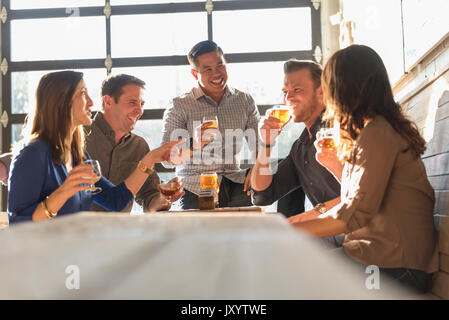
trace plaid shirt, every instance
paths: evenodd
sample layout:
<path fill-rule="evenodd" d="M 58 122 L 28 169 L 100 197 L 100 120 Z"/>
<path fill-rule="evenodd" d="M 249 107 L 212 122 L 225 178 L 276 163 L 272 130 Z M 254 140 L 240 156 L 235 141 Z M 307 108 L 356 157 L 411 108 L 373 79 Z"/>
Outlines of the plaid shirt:
<path fill-rule="evenodd" d="M 180 178 L 185 189 L 198 195 L 201 190 L 200 177 L 202 172 L 217 172 L 220 183 L 223 176 L 237 183 L 243 183 L 245 179 L 245 171 L 240 169 L 240 153 L 244 136 L 248 142 L 248 146 L 254 158 L 258 142 L 258 125 L 260 118 L 259 112 L 253 99 L 250 95 L 233 88 L 226 87 L 225 92 L 219 104 L 203 92 L 201 88 L 194 87 L 189 93 L 173 99 L 172 104 L 166 111 L 164 115 L 163 143 L 177 139 L 176 129 L 182 129 L 188 132 L 189 137 L 193 137 L 195 129 L 202 121 L 204 116 L 217 116 L 219 130 L 223 139 L 216 139 L 200 152 L 196 152 L 192 158 L 182 165 L 176 167 L 176 173 Z M 243 133 L 247 130 L 247 135 L 239 134 L 242 138 L 232 139 L 232 143 L 225 143 L 226 137 L 230 132 L 230 128 L 235 133 Z"/>

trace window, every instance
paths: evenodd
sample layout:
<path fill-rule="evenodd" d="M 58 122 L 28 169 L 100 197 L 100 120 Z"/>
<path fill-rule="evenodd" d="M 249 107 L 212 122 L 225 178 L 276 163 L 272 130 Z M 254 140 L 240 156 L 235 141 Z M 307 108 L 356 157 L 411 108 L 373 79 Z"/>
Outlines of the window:
<path fill-rule="evenodd" d="M 104 18 L 100 17 L 67 17 L 63 18 L 40 19 L 26 20 L 11 20 L 11 34 L 15 34 L 11 39 L 11 61 L 53 60 L 81 59 L 100 58 L 104 57 L 106 51 L 105 26 Z"/>
<path fill-rule="evenodd" d="M 223 49 L 228 63 L 229 85 L 250 93 L 257 103 L 262 114 L 271 105 L 282 103 L 281 89 L 283 78 L 282 63 L 289 58 L 314 60 L 315 47 L 321 46 L 320 29 L 320 13 L 309 0 L 296 0 L 261 1 L 247 0 L 236 1 L 214 0 L 211 15 L 206 10 L 206 1 L 158 0 L 2 0 L 1 4 L 7 12 L 6 22 L 2 24 L 2 57 L 7 64 L 3 63 L 2 90 L 3 109 L 8 114 L 9 124 L 2 129 L 2 140 L 3 152 L 8 151 L 12 142 L 18 140 L 26 114 L 33 109 L 35 91 L 40 77 L 47 72 L 68 69 L 84 72 L 90 95 L 94 102 L 94 110 L 101 109 L 100 90 L 101 83 L 108 74 L 127 73 L 137 76 L 147 82 L 145 112 L 135 129 L 136 133 L 149 138 L 150 148 L 156 147 L 160 144 L 163 112 L 172 98 L 189 91 L 195 84 L 185 55 L 195 43 L 207 39 L 215 40 Z M 296 129 L 284 133 L 279 144 L 281 156 L 286 155 L 292 142 L 300 135 Z M 3 193 L 3 207 L 7 197 Z M 107 16 L 109 6 L 111 14 Z"/>
<path fill-rule="evenodd" d="M 177 55 L 185 55 L 189 51 L 193 44 L 203 40 L 207 38 L 207 13 L 201 12 L 187 13 L 181 13 L 149 14 L 134 16 L 131 15 L 111 16 L 111 50 L 113 58 L 120 57 L 133 57 L 154 56 Z"/>
<path fill-rule="evenodd" d="M 311 36 L 311 19 L 310 8 L 291 8 L 289 9 L 267 9 L 232 11 L 220 11 L 213 14 L 213 28 L 214 38 L 220 45 L 225 52 L 231 52 L 235 53 L 244 52 L 261 52 L 280 51 L 311 50 L 312 45 Z M 288 32 L 291 30 L 298 30 L 298 32 Z M 232 24 L 228 23 L 232 20 Z"/>

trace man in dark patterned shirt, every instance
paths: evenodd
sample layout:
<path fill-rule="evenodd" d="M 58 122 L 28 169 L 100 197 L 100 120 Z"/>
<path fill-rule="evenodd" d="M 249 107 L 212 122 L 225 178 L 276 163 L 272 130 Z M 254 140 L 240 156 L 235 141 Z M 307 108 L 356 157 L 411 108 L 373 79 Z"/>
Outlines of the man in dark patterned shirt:
<path fill-rule="evenodd" d="M 321 115 L 325 109 L 323 101 L 321 85 L 321 66 L 311 61 L 302 61 L 291 59 L 284 64 L 284 71 L 285 75 L 283 91 L 285 103 L 290 107 L 295 122 L 303 122 L 306 127 L 300 136 L 294 143 L 287 158 L 280 162 L 275 171 L 270 164 L 271 151 L 275 144 L 276 139 L 283 127 L 279 120 L 272 117 L 266 117 L 260 129 L 261 144 L 257 161 L 252 170 L 251 185 L 253 190 L 252 199 L 255 205 L 268 205 L 301 187 L 311 203 L 315 206 L 312 210 L 292 216 L 289 221 L 303 221 L 320 215 L 340 202 L 340 185 L 336 178 L 325 168 L 318 163 L 315 158 L 316 150 L 314 144 L 316 136 L 322 125 Z"/>

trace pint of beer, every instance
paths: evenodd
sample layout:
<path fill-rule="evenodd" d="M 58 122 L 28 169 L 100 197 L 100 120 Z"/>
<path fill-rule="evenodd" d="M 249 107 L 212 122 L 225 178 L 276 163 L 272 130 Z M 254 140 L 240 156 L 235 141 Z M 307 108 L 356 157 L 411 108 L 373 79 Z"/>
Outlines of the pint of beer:
<path fill-rule="evenodd" d="M 271 116 L 278 119 L 283 126 L 289 119 L 291 110 L 286 106 L 278 105 L 279 106 L 274 106 L 274 107 L 267 110 L 267 116 Z"/>
<path fill-rule="evenodd" d="M 204 173 L 202 174 L 201 175 L 201 185 L 202 189 L 218 189 L 218 178 L 216 173 Z"/>
<path fill-rule="evenodd" d="M 337 141 L 337 137 L 336 132 L 334 128 L 321 128 L 319 132 L 320 134 L 320 140 L 322 140 L 322 146 L 323 148 L 332 149 L 336 148 L 337 144 L 336 139 Z"/>
<path fill-rule="evenodd" d="M 208 128 L 218 129 L 218 117 L 216 116 L 206 116 L 204 117 L 203 118 L 203 123 L 207 123 L 206 122 L 208 123 L 207 129 Z"/>

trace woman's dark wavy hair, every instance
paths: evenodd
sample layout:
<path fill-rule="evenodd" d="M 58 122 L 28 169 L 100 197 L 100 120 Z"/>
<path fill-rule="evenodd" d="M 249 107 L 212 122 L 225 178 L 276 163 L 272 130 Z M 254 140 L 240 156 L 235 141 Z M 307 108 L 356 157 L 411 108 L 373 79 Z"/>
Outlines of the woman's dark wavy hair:
<path fill-rule="evenodd" d="M 399 134 L 406 140 L 417 157 L 425 152 L 425 141 L 419 132 L 416 124 L 406 118 L 401 107 L 394 99 L 386 69 L 379 55 L 372 49 L 363 45 L 352 45 L 335 53 L 326 64 L 322 76 L 322 80 L 324 99 L 327 106 L 326 118 L 337 120 L 340 124 L 341 140 L 340 155 L 348 162 L 354 147 L 354 143 L 358 137 L 366 119 L 372 119 L 377 115 L 382 115 Z"/>

